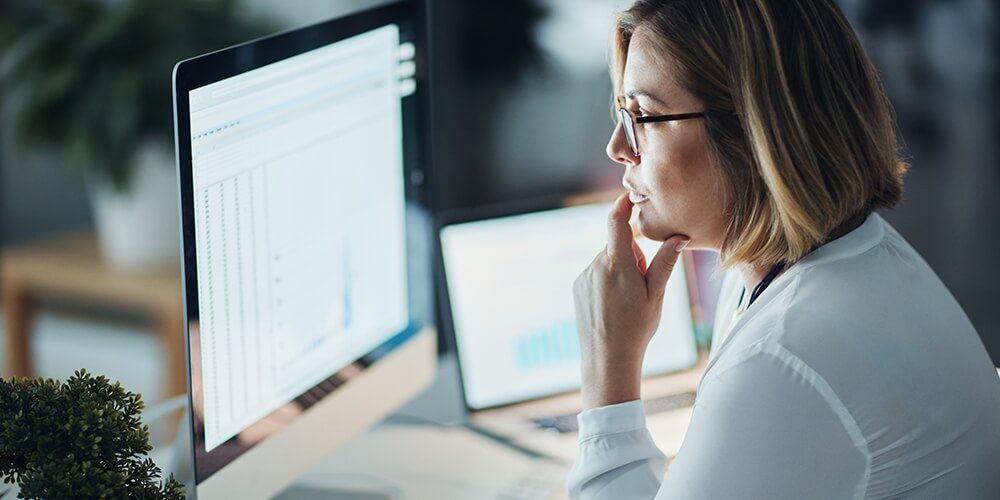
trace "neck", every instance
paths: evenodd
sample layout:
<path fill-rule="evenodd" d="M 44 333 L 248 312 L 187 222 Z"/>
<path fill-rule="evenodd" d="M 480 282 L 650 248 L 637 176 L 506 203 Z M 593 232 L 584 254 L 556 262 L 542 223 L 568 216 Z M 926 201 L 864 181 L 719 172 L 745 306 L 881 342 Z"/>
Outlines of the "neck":
<path fill-rule="evenodd" d="M 772 268 L 773 264 L 772 265 L 760 266 L 752 266 L 748 265 L 742 266 L 740 270 L 744 285 L 746 291 L 744 295 L 744 305 L 749 300 L 750 294 L 765 277 Z M 784 269 L 777 275 L 779 276 L 784 273 Z"/>
<path fill-rule="evenodd" d="M 751 291 L 760 283 L 773 267 L 773 263 L 763 265 L 748 265 L 742 266 L 740 270 L 746 292 L 745 300 L 747 300 Z M 860 226 L 866 219 L 869 213 L 860 212 L 849 218 L 836 228 L 815 247 L 818 248 L 827 242 L 840 238 Z M 781 276 L 789 266 L 786 266 L 777 276 Z"/>

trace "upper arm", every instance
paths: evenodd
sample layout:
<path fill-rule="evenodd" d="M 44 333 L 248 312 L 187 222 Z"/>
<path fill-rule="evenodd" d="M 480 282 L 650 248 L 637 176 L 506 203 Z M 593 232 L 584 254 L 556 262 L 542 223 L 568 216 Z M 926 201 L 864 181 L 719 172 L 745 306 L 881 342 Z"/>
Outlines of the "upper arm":
<path fill-rule="evenodd" d="M 799 359 L 778 345 L 758 345 L 740 353 L 741 359 L 709 374 L 696 402 L 691 422 L 681 449 L 668 471 L 660 492 L 660 498 L 681 499 L 712 498 L 851 498 L 863 494 L 866 484 L 867 450 L 854 422 L 840 401 L 823 379 Z"/>

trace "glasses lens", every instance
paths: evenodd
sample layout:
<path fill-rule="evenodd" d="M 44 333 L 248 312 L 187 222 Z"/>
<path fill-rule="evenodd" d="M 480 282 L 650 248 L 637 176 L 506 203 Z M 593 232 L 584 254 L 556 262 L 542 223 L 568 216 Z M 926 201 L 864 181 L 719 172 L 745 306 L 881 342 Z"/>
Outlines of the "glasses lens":
<path fill-rule="evenodd" d="M 625 136 L 631 148 L 634 155 L 638 155 L 638 148 L 635 135 L 634 124 L 631 114 L 624 108 L 620 108 L 619 111 L 620 121 L 621 121 Z"/>

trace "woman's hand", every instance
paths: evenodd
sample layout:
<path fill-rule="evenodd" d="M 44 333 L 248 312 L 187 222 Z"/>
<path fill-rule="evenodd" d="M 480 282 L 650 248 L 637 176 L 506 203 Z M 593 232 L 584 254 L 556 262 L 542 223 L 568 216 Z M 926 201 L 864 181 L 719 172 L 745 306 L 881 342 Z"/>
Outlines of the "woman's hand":
<path fill-rule="evenodd" d="M 681 251 L 690 240 L 684 235 L 674 235 L 663 242 L 649 266 L 634 238 L 629 222 L 633 205 L 625 194 L 616 200 L 609 216 L 609 243 L 574 283 L 575 314 L 581 347 L 582 391 L 585 409 L 639 399 L 642 360 L 647 346 L 660 321 L 665 286 Z"/>

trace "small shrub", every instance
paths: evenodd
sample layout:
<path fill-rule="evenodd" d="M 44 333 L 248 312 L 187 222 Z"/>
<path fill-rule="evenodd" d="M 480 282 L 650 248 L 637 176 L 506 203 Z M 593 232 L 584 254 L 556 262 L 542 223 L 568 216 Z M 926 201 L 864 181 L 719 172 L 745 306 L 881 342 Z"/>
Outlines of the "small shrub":
<path fill-rule="evenodd" d="M 183 486 L 171 477 L 163 482 L 158 482 L 161 471 L 147 455 L 151 449 L 148 426 L 141 423 L 140 415 L 144 405 L 140 395 L 125 390 L 118 381 L 111 385 L 105 376 L 94 377 L 82 369 L 64 383 L 40 378 L 0 379 L 0 474 L 6 483 L 18 483 L 21 498 L 112 498 L 177 499 L 184 498 Z"/>

